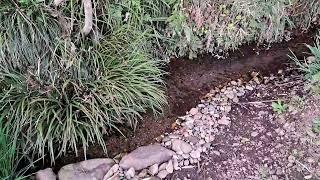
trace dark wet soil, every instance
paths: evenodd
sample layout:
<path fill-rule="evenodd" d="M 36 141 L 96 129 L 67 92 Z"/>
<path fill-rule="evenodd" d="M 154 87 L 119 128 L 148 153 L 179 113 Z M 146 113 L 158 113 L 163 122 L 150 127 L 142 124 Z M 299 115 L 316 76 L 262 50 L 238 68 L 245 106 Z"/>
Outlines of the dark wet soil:
<path fill-rule="evenodd" d="M 169 74 L 166 80 L 167 84 L 167 90 L 169 106 L 162 118 L 155 118 L 150 115 L 145 115 L 143 119 L 139 124 L 135 132 L 128 130 L 124 131 L 125 137 L 116 134 L 106 138 L 106 142 L 108 150 L 108 154 L 104 154 L 101 147 L 93 146 L 88 149 L 86 159 L 102 157 L 112 157 L 120 153 L 131 151 L 137 147 L 156 142 L 158 137 L 165 133 L 170 132 L 174 129 L 174 123 L 177 117 L 182 115 L 199 102 L 201 97 L 208 93 L 213 87 L 221 85 L 233 79 L 237 79 L 241 77 L 246 77 L 250 72 L 255 71 L 267 74 L 274 72 L 285 65 L 289 59 L 287 55 L 290 54 L 289 48 L 298 56 L 302 56 L 307 50 L 304 43 L 313 43 L 312 37 L 314 33 L 299 34 L 291 41 L 279 44 L 273 44 L 271 48 L 257 47 L 254 45 L 248 45 L 230 54 L 228 59 L 220 60 L 208 55 L 202 56 L 195 60 L 177 59 L 172 59 L 168 67 Z M 83 151 L 78 151 L 79 157 L 71 154 L 56 160 L 55 172 L 64 165 L 84 160 Z M 49 163 L 44 166 L 51 166 Z"/>

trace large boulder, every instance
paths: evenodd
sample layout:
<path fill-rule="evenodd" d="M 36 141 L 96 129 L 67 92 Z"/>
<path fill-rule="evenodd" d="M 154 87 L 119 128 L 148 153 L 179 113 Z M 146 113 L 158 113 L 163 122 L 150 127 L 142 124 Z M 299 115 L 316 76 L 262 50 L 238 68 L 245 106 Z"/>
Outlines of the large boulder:
<path fill-rule="evenodd" d="M 107 174 L 110 168 L 115 164 L 114 160 L 106 158 L 102 158 L 98 159 L 94 159 L 88 160 L 73 164 L 65 165 L 67 166 L 62 167 L 58 173 L 58 176 L 59 180 L 101 180 L 104 178 L 105 174 Z"/>
<path fill-rule="evenodd" d="M 155 164 L 160 164 L 164 162 L 169 161 L 175 153 L 172 151 L 158 144 L 154 144 L 156 145 L 151 145 L 140 147 L 123 157 L 120 162 L 120 166 L 124 169 L 128 169 L 132 167 L 136 170 L 141 170 Z"/>

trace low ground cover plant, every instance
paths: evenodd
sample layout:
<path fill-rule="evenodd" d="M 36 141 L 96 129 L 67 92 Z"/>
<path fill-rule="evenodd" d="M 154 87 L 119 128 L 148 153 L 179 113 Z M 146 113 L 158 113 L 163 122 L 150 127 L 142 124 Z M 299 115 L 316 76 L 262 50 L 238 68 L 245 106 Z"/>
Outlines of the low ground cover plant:
<path fill-rule="evenodd" d="M 277 100 L 279 101 L 273 102 L 272 101 L 272 105 L 271 105 L 273 109 L 273 111 L 277 113 L 277 114 L 281 114 L 285 112 L 287 110 L 288 106 L 288 105 L 284 103 L 284 102 L 279 99 Z"/>

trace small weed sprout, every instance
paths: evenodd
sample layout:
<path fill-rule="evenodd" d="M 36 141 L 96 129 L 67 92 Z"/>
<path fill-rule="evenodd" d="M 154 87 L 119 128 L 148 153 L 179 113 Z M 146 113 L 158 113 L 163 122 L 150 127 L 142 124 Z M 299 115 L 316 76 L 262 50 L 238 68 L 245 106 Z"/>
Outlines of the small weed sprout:
<path fill-rule="evenodd" d="M 313 123 L 313 131 L 316 133 L 320 134 L 320 117 L 316 119 L 315 119 Z"/>
<path fill-rule="evenodd" d="M 281 114 L 285 112 L 288 107 L 288 105 L 284 103 L 279 99 L 278 98 L 277 102 L 272 102 L 272 107 L 274 112 L 277 112 L 277 114 Z"/>

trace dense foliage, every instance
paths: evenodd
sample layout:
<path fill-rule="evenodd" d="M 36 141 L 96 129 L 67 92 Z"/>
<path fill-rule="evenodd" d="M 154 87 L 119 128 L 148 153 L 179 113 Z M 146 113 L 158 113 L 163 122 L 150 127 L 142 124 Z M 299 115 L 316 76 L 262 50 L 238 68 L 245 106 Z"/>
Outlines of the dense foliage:
<path fill-rule="evenodd" d="M 181 4 L 173 11 L 169 21 L 168 33 L 171 38 L 175 39 L 176 43 L 171 44 L 168 51 L 179 56 L 189 55 L 189 58 L 194 58 L 200 53 L 211 53 L 216 55 L 220 55 L 229 50 L 233 50 L 237 48 L 241 45 L 255 41 L 259 44 L 277 42 L 289 39 L 292 28 L 299 28 L 305 30 L 315 23 L 319 23 L 320 6 L 320 2 L 316 0 L 307 1 L 301 0 L 247 0 L 243 1 L 233 0 L 194 0 L 192 1 L 181 1 Z"/>

